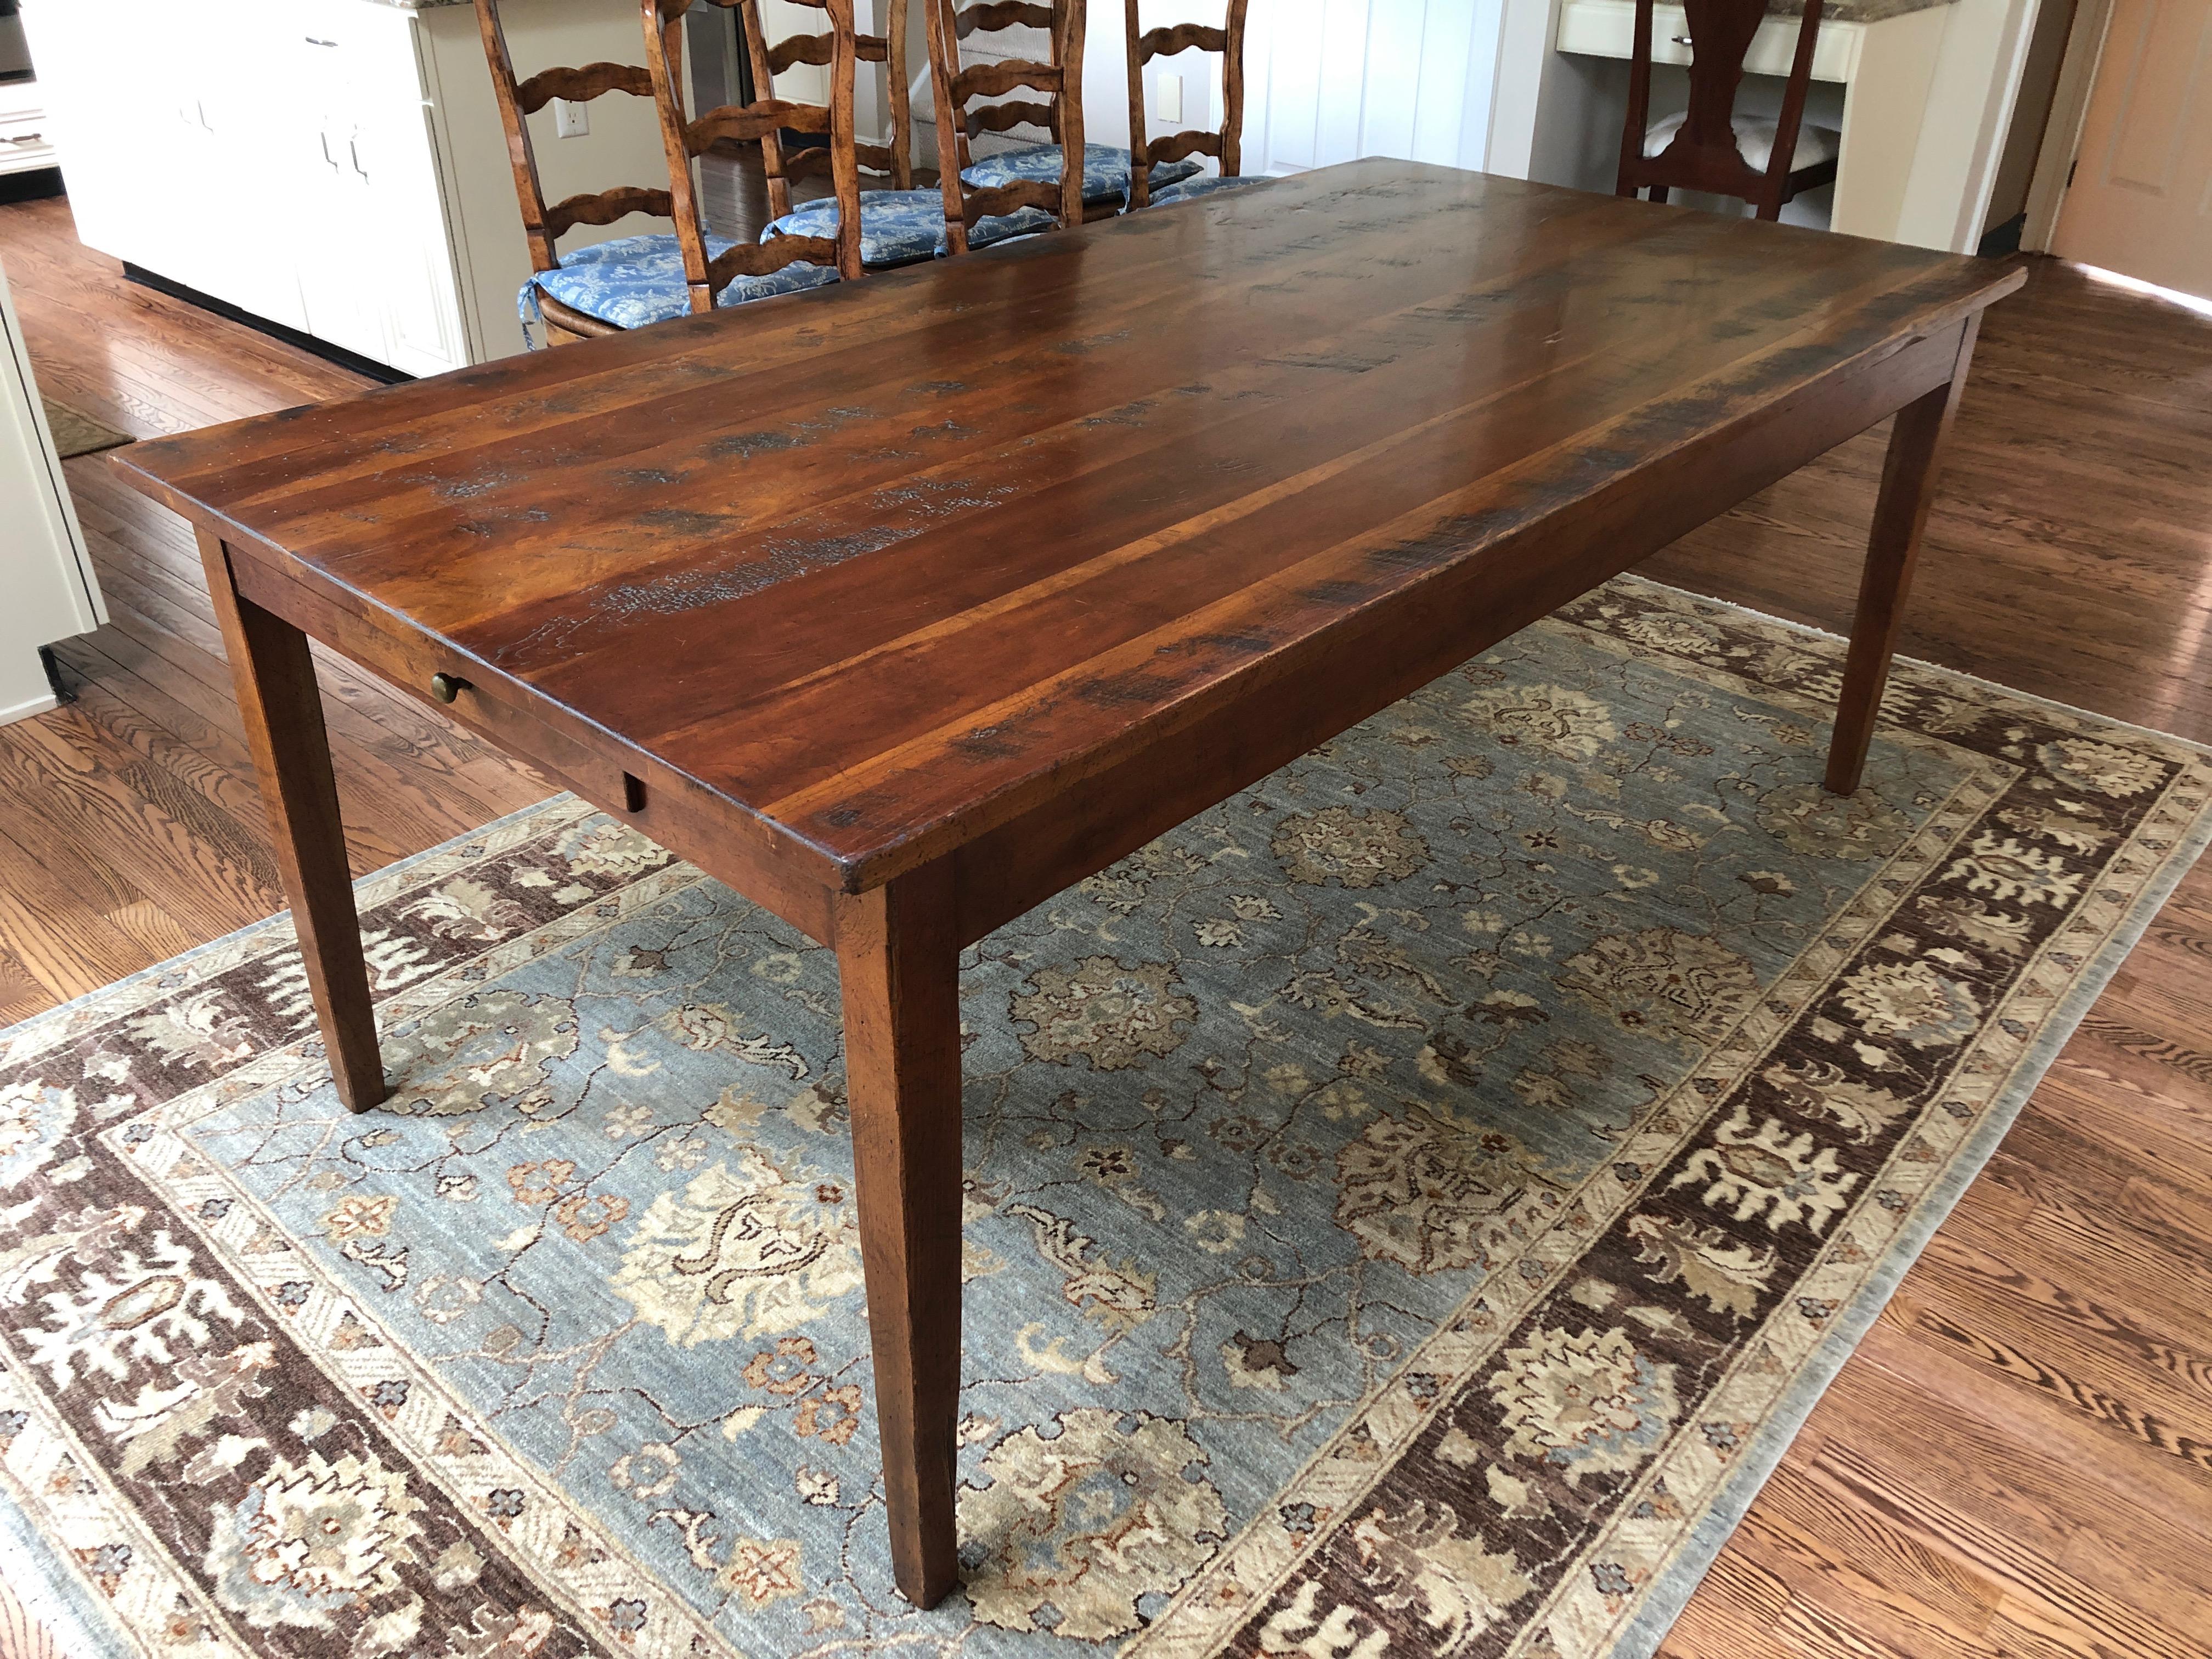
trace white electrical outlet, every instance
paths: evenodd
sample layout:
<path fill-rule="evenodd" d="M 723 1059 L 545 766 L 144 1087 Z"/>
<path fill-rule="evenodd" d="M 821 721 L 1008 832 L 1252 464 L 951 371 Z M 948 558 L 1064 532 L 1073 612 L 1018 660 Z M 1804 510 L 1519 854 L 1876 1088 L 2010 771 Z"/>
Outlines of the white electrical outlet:
<path fill-rule="evenodd" d="M 1156 114 L 1159 119 L 1169 121 L 1181 121 L 1183 114 L 1183 92 L 1182 79 L 1180 75 L 1163 74 L 1158 78 L 1155 95 Z"/>
<path fill-rule="evenodd" d="M 584 104 L 556 98 L 552 100 L 556 137 L 562 139 L 587 136 L 590 130 L 587 107 Z"/>

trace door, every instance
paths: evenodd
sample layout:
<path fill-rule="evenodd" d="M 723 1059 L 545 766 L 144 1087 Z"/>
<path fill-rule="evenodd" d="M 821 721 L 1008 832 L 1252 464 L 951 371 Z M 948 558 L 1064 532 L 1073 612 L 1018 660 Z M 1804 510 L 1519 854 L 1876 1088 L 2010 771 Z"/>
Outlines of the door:
<path fill-rule="evenodd" d="M 2072 180 L 2062 206 L 2051 251 L 2063 257 L 2200 297 L 2212 298 L 2212 0 L 2116 0 L 2100 55 Z"/>

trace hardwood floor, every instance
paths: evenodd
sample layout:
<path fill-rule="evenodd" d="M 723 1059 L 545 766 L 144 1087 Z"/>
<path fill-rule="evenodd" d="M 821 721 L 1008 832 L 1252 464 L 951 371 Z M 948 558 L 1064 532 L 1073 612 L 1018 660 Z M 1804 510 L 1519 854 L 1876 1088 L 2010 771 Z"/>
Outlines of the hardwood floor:
<path fill-rule="evenodd" d="M 1668 1659 L 2212 1656 L 2212 864 L 2184 883 L 1835 1384 L 1666 1642 Z M 1987 319 L 1901 649 L 2011 685 L 2200 739 L 2212 739 L 2212 323 L 2039 260 L 2027 289 Z M 0 1022 L 20 1018 L 280 908 L 269 844 L 196 555 L 179 521 L 109 483 L 91 457 L 68 465 L 114 622 L 59 651 L 78 702 L 0 733 Z M 334 394 L 357 382 L 319 360 L 121 280 L 112 263 L 78 248 L 59 201 L 0 207 L 0 247 L 45 391 L 127 431 L 147 435 Z M 364 872 L 542 798 L 548 787 L 414 703 L 320 656 L 353 868 Z M 1867 434 L 1645 565 L 1654 577 L 1834 629 L 1848 622 L 1884 438 Z"/>

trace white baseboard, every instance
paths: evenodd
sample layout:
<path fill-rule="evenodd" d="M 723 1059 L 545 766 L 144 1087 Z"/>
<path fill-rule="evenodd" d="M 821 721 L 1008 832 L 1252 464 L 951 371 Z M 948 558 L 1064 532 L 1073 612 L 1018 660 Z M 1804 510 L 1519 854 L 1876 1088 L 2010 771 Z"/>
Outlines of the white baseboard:
<path fill-rule="evenodd" d="M 41 696 L 6 707 L 0 707 L 0 726 L 49 711 L 58 706 L 58 699 L 49 690 Z"/>

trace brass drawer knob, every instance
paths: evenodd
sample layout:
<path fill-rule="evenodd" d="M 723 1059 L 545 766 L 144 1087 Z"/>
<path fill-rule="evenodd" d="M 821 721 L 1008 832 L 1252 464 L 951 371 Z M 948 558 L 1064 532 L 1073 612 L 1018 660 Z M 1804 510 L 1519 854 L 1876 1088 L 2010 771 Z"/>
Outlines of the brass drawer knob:
<path fill-rule="evenodd" d="M 430 682 L 430 692 L 434 700 L 442 704 L 451 704 L 454 702 L 459 692 L 470 688 L 471 683 L 464 678 L 441 672 L 434 675 Z"/>

